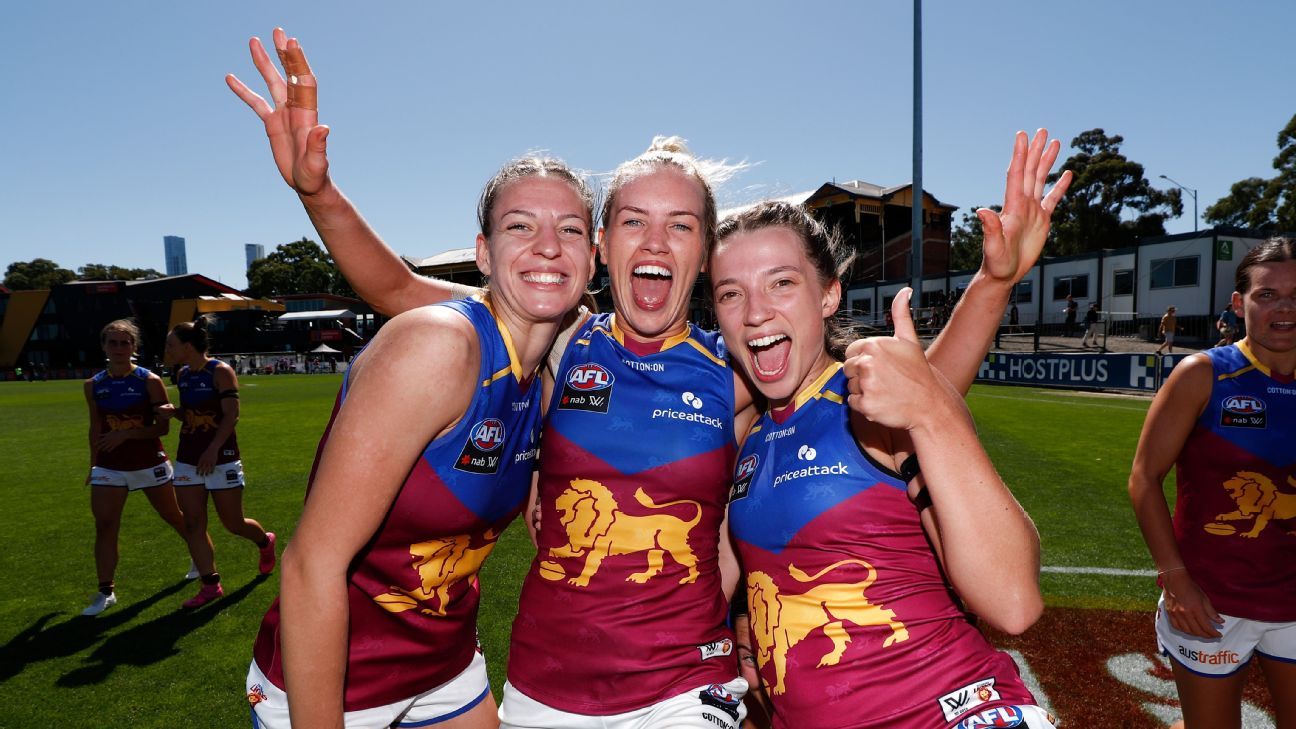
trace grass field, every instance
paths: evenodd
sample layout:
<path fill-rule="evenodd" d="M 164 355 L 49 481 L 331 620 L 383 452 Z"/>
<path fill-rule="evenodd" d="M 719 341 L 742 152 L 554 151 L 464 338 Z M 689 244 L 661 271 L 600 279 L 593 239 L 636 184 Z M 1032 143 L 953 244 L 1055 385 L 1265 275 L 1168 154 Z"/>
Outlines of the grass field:
<path fill-rule="evenodd" d="M 211 532 L 228 596 L 198 611 L 181 611 L 178 604 L 196 588 L 181 579 L 189 562 L 182 541 L 161 522 L 139 494 L 130 498 L 124 519 L 117 584 L 119 604 L 94 620 L 77 617 L 95 587 L 87 487 L 86 410 L 79 382 L 0 383 L 0 441 L 5 477 L 0 505 L 0 699 L 0 727 L 248 726 L 243 682 L 258 621 L 277 592 L 277 577 L 257 577 L 255 548 L 221 530 L 213 515 Z M 968 398 L 989 452 L 1041 531 L 1045 567 L 1150 571 L 1151 565 L 1124 495 L 1128 468 L 1148 401 L 1017 388 L 978 386 Z M 245 497 L 246 512 L 287 540 L 296 521 L 314 449 L 328 417 L 340 375 L 244 378 L 239 436 L 249 484 Z M 1041 653 L 1038 643 L 1095 646 L 1082 616 L 1116 616 L 1133 622 L 1109 651 L 1151 654 L 1150 614 L 1157 592 L 1150 576 L 1045 571 L 1041 583 L 1050 609 L 1044 622 L 1021 639 L 999 639 L 1026 659 L 1063 718 L 1068 717 L 1067 677 L 1049 678 L 1058 671 L 1081 670 Z M 495 687 L 501 683 L 510 623 L 531 549 L 523 529 L 516 523 L 504 536 L 484 570 L 480 627 Z M 1105 701 L 1123 701 L 1131 707 L 1107 726 L 1166 726 L 1153 718 L 1167 705 L 1164 669 L 1148 668 L 1142 689 L 1123 677 L 1106 654 L 1093 654 L 1114 678 Z M 175 433 L 164 440 L 174 453 Z"/>

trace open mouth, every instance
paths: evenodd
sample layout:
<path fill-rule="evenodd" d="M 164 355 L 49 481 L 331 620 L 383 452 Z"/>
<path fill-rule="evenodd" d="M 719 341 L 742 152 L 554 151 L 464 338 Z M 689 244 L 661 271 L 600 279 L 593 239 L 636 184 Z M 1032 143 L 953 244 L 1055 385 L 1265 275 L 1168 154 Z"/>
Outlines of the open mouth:
<path fill-rule="evenodd" d="M 671 291 L 673 276 L 670 270 L 662 266 L 653 264 L 642 264 L 635 267 L 632 272 L 631 285 L 633 298 L 637 307 L 649 311 L 654 311 L 663 307 Z"/>
<path fill-rule="evenodd" d="M 555 272 L 526 272 L 521 275 L 522 280 L 528 283 L 544 285 L 560 286 L 566 281 L 567 277 L 563 274 Z"/>
<path fill-rule="evenodd" d="M 786 371 L 792 343 L 791 339 L 783 334 L 772 334 L 748 341 L 747 345 L 752 354 L 755 373 L 760 380 L 769 381 L 778 379 Z"/>

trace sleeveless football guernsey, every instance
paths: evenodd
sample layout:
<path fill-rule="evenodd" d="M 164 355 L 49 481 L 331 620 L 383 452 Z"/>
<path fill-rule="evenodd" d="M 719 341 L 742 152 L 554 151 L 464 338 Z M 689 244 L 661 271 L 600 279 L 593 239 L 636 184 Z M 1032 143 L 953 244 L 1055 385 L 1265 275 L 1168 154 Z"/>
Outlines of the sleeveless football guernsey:
<path fill-rule="evenodd" d="M 1176 463 L 1177 494 L 1174 516 L 1175 535 L 1186 567 L 1217 610 L 1232 616 L 1271 622 L 1296 622 L 1296 468 L 1296 382 L 1271 371 L 1255 359 L 1245 339 L 1235 344 L 1203 351 L 1213 364 L 1214 382 L 1209 401 L 1184 444 Z"/>
<path fill-rule="evenodd" d="M 784 728 L 945 727 L 976 711 L 1016 704 L 1034 704 L 1010 657 L 993 649 L 961 610 L 944 578 L 904 484 L 897 474 L 871 460 L 858 445 L 850 428 L 845 374 L 840 363 L 833 363 L 776 417 L 767 412 L 752 426 L 735 469 L 729 524 L 746 573 L 749 609 L 759 668 L 776 712 L 775 726 Z"/>
<path fill-rule="evenodd" d="M 698 686 L 732 680 L 738 671 L 718 566 L 718 531 L 723 520 L 733 454 L 733 377 L 720 336 L 692 327 L 651 353 L 625 338 L 610 314 L 593 315 L 575 335 L 562 356 L 544 430 L 539 484 L 542 513 L 538 554 L 525 581 L 512 635 L 508 677 L 512 686 L 534 700 L 571 714 L 608 715 L 640 709 Z"/>
<path fill-rule="evenodd" d="M 539 430 L 539 378 L 520 371 L 507 330 L 497 323 L 487 306 L 469 299 L 438 304 L 461 313 L 472 321 L 479 337 L 481 358 L 478 389 L 462 419 L 454 428 L 430 442 L 409 473 L 390 510 L 369 543 L 355 557 L 348 579 L 349 627 L 344 710 L 353 711 L 401 701 L 439 686 L 466 669 L 476 649 L 475 621 L 479 602 L 478 569 L 505 527 L 521 511 L 528 495 Z M 253 651 L 258 666 L 275 685 L 283 689 L 283 671 L 278 641 L 279 605 L 276 599 L 264 620 Z M 345 382 L 334 410 L 334 419 L 348 392 Z"/>

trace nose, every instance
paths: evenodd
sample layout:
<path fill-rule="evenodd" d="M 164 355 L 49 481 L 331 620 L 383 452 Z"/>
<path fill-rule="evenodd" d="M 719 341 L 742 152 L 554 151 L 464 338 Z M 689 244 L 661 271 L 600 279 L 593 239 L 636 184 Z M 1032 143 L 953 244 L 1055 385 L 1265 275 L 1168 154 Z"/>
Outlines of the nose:
<path fill-rule="evenodd" d="M 769 304 L 767 297 L 762 292 L 755 292 L 746 298 L 744 310 L 744 323 L 749 326 L 759 326 L 772 318 L 772 308 Z"/>
<path fill-rule="evenodd" d="M 646 251 L 655 254 L 664 254 L 669 252 L 668 239 L 668 235 L 664 225 L 649 225 L 642 242 L 642 248 Z"/>
<path fill-rule="evenodd" d="M 548 259 L 557 258 L 561 252 L 561 242 L 559 238 L 559 233 L 555 224 L 546 224 L 541 227 L 532 244 L 532 249 L 534 253 Z"/>

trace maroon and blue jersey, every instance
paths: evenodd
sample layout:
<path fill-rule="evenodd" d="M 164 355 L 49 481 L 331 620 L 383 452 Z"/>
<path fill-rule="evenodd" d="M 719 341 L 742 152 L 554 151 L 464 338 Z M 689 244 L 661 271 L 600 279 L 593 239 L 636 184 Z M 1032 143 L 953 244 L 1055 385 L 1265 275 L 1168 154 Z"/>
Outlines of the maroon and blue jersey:
<path fill-rule="evenodd" d="M 1176 463 L 1177 493 L 1173 524 L 1180 552 L 1192 578 L 1208 596 L 1216 610 L 1232 616 L 1271 622 L 1296 622 L 1296 383 L 1290 375 L 1282 376 L 1256 360 L 1245 339 L 1236 344 L 1203 351 L 1213 365 L 1214 382 L 1208 402 L 1184 444 Z"/>
<path fill-rule="evenodd" d="M 748 434 L 735 469 L 729 513 L 730 530 L 746 574 L 749 613 L 759 669 L 775 710 L 775 726 L 788 728 L 951 727 L 979 710 L 1035 703 L 1010 657 L 993 649 L 962 610 L 944 577 L 904 482 L 894 471 L 873 461 L 858 444 L 851 430 L 846 377 L 840 363 L 834 363 L 794 399 L 792 407 L 762 416 Z"/>
<path fill-rule="evenodd" d="M 181 426 L 176 461 L 187 464 L 197 464 L 202 455 L 210 445 L 224 417 L 222 406 L 222 394 L 217 391 L 215 381 L 215 372 L 221 361 L 210 358 L 202 368 L 194 370 L 186 365 L 178 371 L 176 381 L 179 393 Z M 217 461 L 218 465 L 239 460 L 240 456 L 236 434 L 232 432 L 221 446 Z"/>
<path fill-rule="evenodd" d="M 99 432 L 105 434 L 111 431 L 137 429 L 155 424 L 154 403 L 147 387 L 151 372 L 137 365 L 132 371 L 121 377 L 113 377 L 106 370 L 96 373 L 90 380 L 92 387 L 91 396 L 96 406 Z M 96 452 L 94 466 L 120 471 L 136 471 L 164 464 L 167 460 L 160 438 L 126 440 L 112 450 Z"/>
<path fill-rule="evenodd" d="M 523 507 L 529 493 L 540 425 L 540 384 L 532 372 L 522 372 L 507 331 L 482 303 L 466 300 L 437 304 L 461 313 L 474 323 L 480 343 L 481 361 L 477 391 L 458 425 L 431 441 L 412 467 L 385 518 L 367 545 L 355 557 L 348 575 L 349 625 L 344 710 L 355 711 L 404 700 L 437 687 L 465 670 L 476 649 L 475 623 L 480 594 L 476 573 L 503 530 Z M 278 637 L 280 614 L 277 600 L 265 617 L 253 651 L 258 666 L 276 686 L 283 687 L 283 669 Z M 333 419 L 348 393 L 344 382 Z"/>
<path fill-rule="evenodd" d="M 732 633 L 726 626 L 727 603 L 723 597 L 718 562 L 718 534 L 724 515 L 731 465 L 735 451 L 733 378 L 720 337 L 692 327 L 653 350 L 626 338 L 610 314 L 592 316 L 573 337 L 561 359 L 542 441 L 539 488 L 542 513 L 537 556 L 524 582 L 519 611 L 513 627 L 508 676 L 510 683 L 524 694 L 555 709 L 586 715 L 609 715 L 643 708 L 701 685 L 731 681 L 737 674 Z"/>

